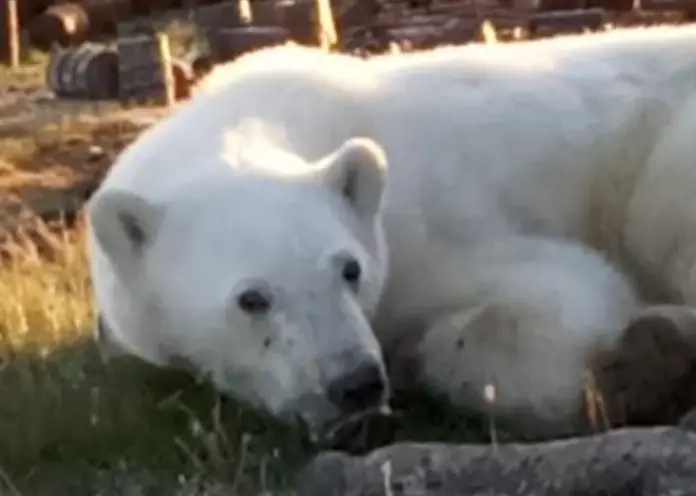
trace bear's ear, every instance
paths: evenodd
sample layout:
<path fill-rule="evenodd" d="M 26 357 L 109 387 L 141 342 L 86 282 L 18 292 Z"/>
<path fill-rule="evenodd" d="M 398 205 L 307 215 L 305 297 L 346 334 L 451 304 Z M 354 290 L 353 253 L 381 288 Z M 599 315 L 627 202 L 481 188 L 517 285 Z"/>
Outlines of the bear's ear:
<path fill-rule="evenodd" d="M 381 146 L 369 138 L 350 138 L 340 148 L 323 160 L 322 175 L 326 184 L 345 199 L 358 215 L 365 217 L 375 216 L 380 209 L 385 186 L 388 165 L 386 155 Z"/>
<path fill-rule="evenodd" d="M 94 195 L 88 204 L 87 211 L 90 220 L 91 228 L 100 246 L 116 264 L 122 268 L 127 267 L 134 257 L 141 253 L 151 241 L 160 222 L 163 213 L 163 209 L 152 204 L 143 198 L 131 192 L 120 190 L 107 190 Z"/>

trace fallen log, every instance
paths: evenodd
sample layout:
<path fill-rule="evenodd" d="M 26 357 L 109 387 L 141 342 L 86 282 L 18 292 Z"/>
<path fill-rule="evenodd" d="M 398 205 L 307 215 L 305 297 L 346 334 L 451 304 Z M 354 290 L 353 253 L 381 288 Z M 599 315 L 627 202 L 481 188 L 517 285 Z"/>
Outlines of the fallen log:
<path fill-rule="evenodd" d="M 458 495 L 481 496 L 648 496 L 685 496 L 693 494 L 696 489 L 696 434 L 688 430 L 675 427 L 627 428 L 590 436 L 530 444 L 474 445 L 399 443 L 378 449 L 362 457 L 353 457 L 336 451 L 320 453 L 300 474 L 297 489 L 300 496 L 453 496 Z"/>

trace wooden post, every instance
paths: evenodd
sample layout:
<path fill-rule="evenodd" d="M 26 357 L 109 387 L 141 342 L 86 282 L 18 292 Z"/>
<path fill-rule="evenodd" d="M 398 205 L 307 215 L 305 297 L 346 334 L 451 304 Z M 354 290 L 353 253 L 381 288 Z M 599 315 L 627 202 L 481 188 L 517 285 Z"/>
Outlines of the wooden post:
<path fill-rule="evenodd" d="M 168 107 L 173 106 L 176 102 L 175 83 L 172 66 L 172 61 L 169 36 L 165 33 L 159 32 L 157 34 L 159 60 L 163 78 L 165 95 L 164 96 L 164 104 Z"/>
<path fill-rule="evenodd" d="M 239 15 L 241 19 L 244 24 L 251 24 L 253 21 L 253 14 L 251 6 L 249 0 L 238 0 L 238 7 Z"/>
<path fill-rule="evenodd" d="M 480 36 L 484 44 L 492 44 L 498 42 L 498 38 L 497 33 L 494 26 L 491 21 L 485 19 L 480 26 Z"/>
<path fill-rule="evenodd" d="M 330 0 L 316 0 L 316 8 L 318 28 L 319 45 L 326 51 L 329 51 L 338 44 L 338 38 Z"/>
<path fill-rule="evenodd" d="M 5 38 L 5 42 L 7 50 L 9 64 L 11 68 L 16 69 L 20 66 L 20 42 L 19 25 L 18 0 L 5 0 L 6 15 Z"/>

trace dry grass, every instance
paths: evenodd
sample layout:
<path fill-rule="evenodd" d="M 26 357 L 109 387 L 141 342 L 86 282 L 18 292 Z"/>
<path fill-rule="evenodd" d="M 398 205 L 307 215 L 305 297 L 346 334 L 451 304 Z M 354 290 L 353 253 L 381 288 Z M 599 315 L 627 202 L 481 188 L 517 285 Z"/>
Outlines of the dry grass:
<path fill-rule="evenodd" d="M 7 65 L 0 63 L 0 81 L 9 86 L 16 89 L 36 88 L 42 84 L 46 62 L 46 55 L 37 51 L 27 51 L 21 54 L 21 63 L 20 67 L 16 69 L 12 69 Z"/>

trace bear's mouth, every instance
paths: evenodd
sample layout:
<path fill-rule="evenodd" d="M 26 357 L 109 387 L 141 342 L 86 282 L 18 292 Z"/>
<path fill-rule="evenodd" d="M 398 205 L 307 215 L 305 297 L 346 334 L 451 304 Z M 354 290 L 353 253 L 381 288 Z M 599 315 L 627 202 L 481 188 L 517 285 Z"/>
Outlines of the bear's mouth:
<path fill-rule="evenodd" d="M 322 438 L 328 441 L 333 441 L 342 431 L 363 423 L 368 420 L 377 417 L 384 417 L 389 418 L 394 416 L 393 411 L 389 405 L 382 405 L 382 406 L 362 411 L 342 418 L 334 422 L 330 423 L 325 431 L 322 435 Z"/>
<path fill-rule="evenodd" d="M 328 423 L 320 430 L 307 433 L 311 443 L 318 447 L 325 449 L 335 449 L 342 446 L 355 444 L 357 440 L 366 437 L 365 431 L 375 426 L 381 431 L 390 431 L 382 426 L 392 426 L 398 417 L 387 404 L 377 407 L 365 410 L 343 417 Z"/>

